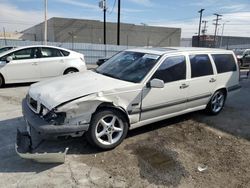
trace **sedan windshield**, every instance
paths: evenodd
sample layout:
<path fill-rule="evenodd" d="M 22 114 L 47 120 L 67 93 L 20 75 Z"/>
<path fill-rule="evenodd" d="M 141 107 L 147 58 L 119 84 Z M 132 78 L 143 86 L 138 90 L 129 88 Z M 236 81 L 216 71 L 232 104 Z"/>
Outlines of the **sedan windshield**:
<path fill-rule="evenodd" d="M 159 58 L 160 57 L 159 55 L 143 53 L 139 52 L 124 51 L 124 52 L 119 53 L 111 58 L 99 67 L 96 70 L 96 72 L 110 77 L 126 81 L 137 83 L 141 82 L 142 80 L 154 66 Z"/>

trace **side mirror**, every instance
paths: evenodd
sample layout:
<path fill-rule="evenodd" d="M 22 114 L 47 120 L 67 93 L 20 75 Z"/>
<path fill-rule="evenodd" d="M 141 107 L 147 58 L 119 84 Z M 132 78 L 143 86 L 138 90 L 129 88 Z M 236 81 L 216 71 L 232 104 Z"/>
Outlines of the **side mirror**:
<path fill-rule="evenodd" d="M 164 88 L 164 81 L 159 79 L 153 78 L 155 79 L 151 80 L 148 84 L 148 87 L 155 88 Z"/>
<path fill-rule="evenodd" d="M 8 56 L 6 59 L 6 62 L 9 62 L 13 60 L 13 57 L 12 56 Z"/>
<path fill-rule="evenodd" d="M 103 59 L 97 59 L 99 60 L 95 63 L 99 66 L 101 65 L 108 60 L 110 58 L 101 58 Z"/>

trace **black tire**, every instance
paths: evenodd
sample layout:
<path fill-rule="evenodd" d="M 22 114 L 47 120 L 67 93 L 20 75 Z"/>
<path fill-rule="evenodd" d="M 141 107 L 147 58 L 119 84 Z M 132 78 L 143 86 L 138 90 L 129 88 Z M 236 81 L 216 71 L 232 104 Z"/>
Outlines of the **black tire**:
<path fill-rule="evenodd" d="M 77 69 L 73 68 L 69 68 L 64 71 L 64 75 L 74 73 L 79 72 Z"/>
<path fill-rule="evenodd" d="M 5 82 L 4 83 L 4 79 L 0 73 L 0 88 L 4 86 Z"/>
<path fill-rule="evenodd" d="M 112 149 L 116 147 L 123 141 L 127 134 L 128 130 L 128 123 L 126 119 L 123 114 L 118 111 L 114 109 L 105 109 L 95 113 L 92 118 L 89 129 L 86 134 L 87 139 L 90 144 L 101 149 L 106 150 Z M 104 128 L 103 123 L 101 123 L 102 119 L 106 123 L 110 123 L 110 128 L 109 126 Z M 113 117 L 117 117 L 114 121 L 114 127 L 112 128 Z M 120 129 L 123 131 L 117 130 L 115 131 L 115 129 Z M 103 136 L 97 136 L 99 135 L 97 134 L 102 135 L 103 132 Z M 111 142 L 109 140 L 110 136 L 111 138 Z M 114 143 L 112 143 L 113 139 Z"/>
<path fill-rule="evenodd" d="M 244 66 L 243 61 L 244 60 L 240 60 L 240 67 L 243 67 Z"/>
<path fill-rule="evenodd" d="M 215 92 L 211 98 L 208 104 L 207 105 L 206 110 L 208 113 L 208 114 L 212 115 L 216 115 L 220 113 L 223 108 L 225 103 L 226 97 L 225 91 L 221 90 L 219 90 Z"/>

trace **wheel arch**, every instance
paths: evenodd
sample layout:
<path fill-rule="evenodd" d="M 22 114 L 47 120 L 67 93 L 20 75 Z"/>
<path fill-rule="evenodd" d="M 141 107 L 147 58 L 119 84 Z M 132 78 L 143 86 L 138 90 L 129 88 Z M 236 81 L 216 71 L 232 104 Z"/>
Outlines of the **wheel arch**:
<path fill-rule="evenodd" d="M 2 73 L 0 71 L 0 76 L 3 80 L 3 84 L 2 85 L 6 84 L 5 83 L 5 79 Z"/>
<path fill-rule="evenodd" d="M 225 93 L 225 98 L 227 98 L 228 91 L 226 87 L 220 87 L 222 88 L 218 88 L 215 92 L 220 90 L 223 91 L 224 95 Z"/>
<path fill-rule="evenodd" d="M 130 121 L 127 113 L 125 109 L 119 106 L 115 106 L 113 103 L 109 102 L 104 102 L 100 104 L 99 104 L 96 109 L 94 113 L 92 115 L 91 120 L 93 116 L 93 115 L 99 111 L 107 109 L 111 109 L 119 111 L 122 115 L 123 114 L 126 119 L 129 126 L 130 128 Z"/>
<path fill-rule="evenodd" d="M 63 75 L 65 75 L 67 71 L 72 70 L 76 70 L 76 72 L 79 72 L 79 69 L 75 67 L 68 67 L 64 70 Z"/>

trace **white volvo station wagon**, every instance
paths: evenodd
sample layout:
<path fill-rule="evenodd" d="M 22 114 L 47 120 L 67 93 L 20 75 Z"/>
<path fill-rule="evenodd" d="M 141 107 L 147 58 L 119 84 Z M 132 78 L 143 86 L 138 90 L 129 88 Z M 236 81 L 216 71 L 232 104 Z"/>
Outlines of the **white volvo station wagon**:
<path fill-rule="evenodd" d="M 132 129 L 172 117 L 199 110 L 205 110 L 211 114 L 216 115 L 222 110 L 226 99 L 233 93 L 240 88 L 239 81 L 239 71 L 236 58 L 232 51 L 216 49 L 190 48 L 142 48 L 123 51 L 117 54 L 108 60 L 94 71 L 87 71 L 82 73 L 74 74 L 37 83 L 31 86 L 27 95 L 22 104 L 23 108 L 23 115 L 27 122 L 26 134 L 32 139 L 34 136 L 43 139 L 61 136 L 82 136 L 85 132 L 89 142 L 102 149 L 110 149 L 119 145 L 126 136 L 129 129 Z M 19 134 L 23 134 L 22 130 L 18 130 Z"/>

